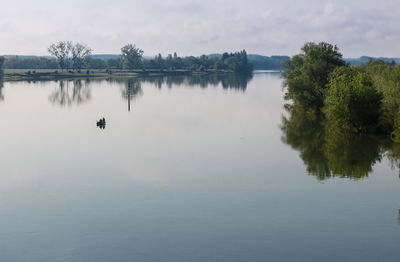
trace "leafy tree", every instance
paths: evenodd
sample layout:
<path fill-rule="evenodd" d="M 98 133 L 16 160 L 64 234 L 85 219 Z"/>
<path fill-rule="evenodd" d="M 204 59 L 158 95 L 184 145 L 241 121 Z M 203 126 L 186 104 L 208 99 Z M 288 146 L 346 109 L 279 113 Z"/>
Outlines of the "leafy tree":
<path fill-rule="evenodd" d="M 231 70 L 235 72 L 249 72 L 253 70 L 253 65 L 248 61 L 247 54 L 245 50 L 241 50 L 243 51 L 227 54 L 229 53 L 223 53 L 221 60 L 222 64 L 215 61 L 213 64 L 215 69 L 226 69 Z"/>
<path fill-rule="evenodd" d="M 48 48 L 48 52 L 52 55 L 56 57 L 59 67 L 63 70 L 68 69 L 72 66 L 73 69 L 78 71 L 83 68 L 88 64 L 92 51 L 90 48 L 83 44 L 79 43 L 74 44 L 70 41 L 60 41 L 60 42 L 53 44 Z"/>
<path fill-rule="evenodd" d="M 302 104 L 307 108 L 315 108 L 317 111 L 323 107 L 324 103 L 324 91 L 327 87 L 329 74 L 334 71 L 335 68 L 346 65 L 344 60 L 342 59 L 342 55 L 337 47 L 327 43 L 322 42 L 318 44 L 312 43 L 307 43 L 301 48 L 302 52 L 291 59 L 284 62 L 282 76 L 284 79 L 284 85 L 287 89 L 285 96 L 287 100 L 291 99 Z"/>
<path fill-rule="evenodd" d="M 122 64 L 124 69 L 136 69 L 141 67 L 142 63 L 143 50 L 137 47 L 135 46 L 137 45 L 128 44 L 121 48 L 121 56 Z"/>
<path fill-rule="evenodd" d="M 48 48 L 48 52 L 53 56 L 55 56 L 61 69 L 63 70 L 69 68 L 69 55 L 72 48 L 72 42 L 70 41 L 59 41 L 61 42 L 54 43 Z"/>
<path fill-rule="evenodd" d="M 83 44 L 77 43 L 76 44 L 71 46 L 70 50 L 72 58 L 72 66 L 74 70 L 80 70 L 88 64 L 90 56 L 91 56 L 92 50 L 92 49 Z"/>
<path fill-rule="evenodd" d="M 377 128 L 382 107 L 382 93 L 377 90 L 373 84 L 372 78 L 366 73 L 359 72 L 359 70 L 351 68 L 342 67 L 337 69 L 332 73 L 329 84 L 329 89 L 326 95 L 324 112 L 329 123 L 346 131 L 358 133 L 374 132 Z"/>

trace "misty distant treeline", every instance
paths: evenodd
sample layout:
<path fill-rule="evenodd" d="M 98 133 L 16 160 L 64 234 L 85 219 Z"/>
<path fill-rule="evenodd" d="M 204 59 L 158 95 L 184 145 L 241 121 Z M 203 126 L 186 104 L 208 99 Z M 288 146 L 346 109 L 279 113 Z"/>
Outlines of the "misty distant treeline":
<path fill-rule="evenodd" d="M 53 57 L 35 56 L 5 56 L 4 67 L 6 69 L 59 69 L 57 61 Z M 152 66 L 156 66 L 158 68 L 167 69 L 176 67 L 177 64 L 180 69 L 187 69 L 184 67 L 190 64 L 189 60 L 194 61 L 198 60 L 193 68 L 201 68 L 197 65 L 202 65 L 201 57 L 186 57 L 174 60 L 175 54 L 164 57 L 161 56 L 162 63 L 158 56 L 154 59 L 148 57 L 144 57 L 143 60 L 144 67 L 148 69 Z M 282 70 L 282 63 L 291 58 L 288 56 L 266 56 L 249 54 L 251 55 L 247 55 L 248 60 L 253 66 L 253 70 Z M 92 55 L 88 62 L 88 68 L 93 69 L 121 69 L 122 67 L 121 60 L 119 55 Z M 367 63 L 371 60 L 381 60 L 390 63 L 400 63 L 400 58 L 375 58 L 367 56 L 363 56 L 359 58 L 344 58 L 345 61 L 351 65 L 358 65 Z M 222 57 L 222 54 L 214 54 L 212 55 L 208 55 L 208 60 L 206 65 L 209 69 L 213 60 L 215 63 L 215 57 Z"/>
<path fill-rule="evenodd" d="M 201 69 L 206 68 L 210 69 L 215 68 L 222 69 L 225 64 L 217 63 L 222 58 L 223 54 L 216 54 L 205 56 L 196 57 L 192 56 L 184 57 L 178 57 L 175 53 L 165 57 L 158 55 L 154 58 L 145 57 L 142 61 L 144 69 L 168 69 L 172 68 L 179 69 Z M 9 69 L 60 69 L 55 58 L 41 56 L 40 57 L 30 56 L 7 56 L 5 63 L 4 68 Z M 254 70 L 281 70 L 282 66 L 282 63 L 291 58 L 288 56 L 271 56 L 271 57 L 259 55 L 247 55 L 248 62 L 252 65 Z M 92 55 L 88 62 L 87 68 L 94 69 L 122 69 L 122 63 L 119 55 Z M 230 67 L 228 59 L 228 64 L 224 66 L 228 69 Z"/>
<path fill-rule="evenodd" d="M 249 72 L 253 70 L 253 65 L 248 59 L 247 52 L 244 50 L 237 52 L 229 53 L 225 52 L 220 56 L 206 56 L 208 55 L 179 57 L 176 53 L 164 57 L 160 54 L 148 59 L 143 58 L 144 51 L 133 44 L 127 44 L 121 48 L 121 53 L 118 57 L 109 55 L 104 58 L 100 58 L 92 55 L 92 49 L 84 44 L 67 41 L 60 41 L 50 45 L 48 51 L 51 57 L 26 57 L 10 56 L 5 59 L 4 67 L 8 69 L 55 69 L 79 71 L 83 69 L 134 70 L 140 69 L 144 70 L 148 69 L 171 70 L 190 70 L 194 71 L 217 70 L 223 70 L 237 72 Z"/>
<path fill-rule="evenodd" d="M 2 77 L 3 73 L 3 66 L 5 59 L 4 57 L 0 56 L 0 79 Z"/>
<path fill-rule="evenodd" d="M 364 56 L 362 56 L 358 58 L 344 58 L 345 61 L 351 65 L 359 65 L 368 63 L 371 61 L 379 60 L 382 61 L 386 62 L 393 65 L 398 64 L 400 63 L 400 58 L 395 58 L 381 57 L 375 58 L 377 57 Z"/>
<path fill-rule="evenodd" d="M 204 55 L 198 57 L 192 56 L 182 57 L 178 57 L 176 53 L 173 55 L 169 55 L 166 57 L 162 57 L 159 53 L 154 59 L 142 59 L 141 65 L 134 69 L 165 69 L 172 70 L 176 69 L 195 70 L 206 70 L 213 69 L 239 71 L 252 71 L 252 64 L 247 60 L 245 51 L 240 52 L 232 53 L 226 53 L 219 58 L 217 57 L 211 57 Z M 9 69 L 60 69 L 57 60 L 53 58 L 43 57 L 26 57 L 12 56 L 5 59 L 4 68 Z M 84 69 L 124 69 L 123 62 L 119 57 L 106 59 L 90 57 Z"/>

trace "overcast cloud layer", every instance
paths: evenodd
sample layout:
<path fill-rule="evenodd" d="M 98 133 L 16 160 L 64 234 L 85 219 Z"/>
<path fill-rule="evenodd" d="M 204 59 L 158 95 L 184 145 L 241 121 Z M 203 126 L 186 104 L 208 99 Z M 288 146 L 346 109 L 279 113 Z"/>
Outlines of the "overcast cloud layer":
<path fill-rule="evenodd" d="M 196 55 L 245 49 L 250 53 L 256 53 L 266 55 L 283 54 L 292 55 L 299 52 L 299 48 L 307 41 L 326 41 L 337 44 L 346 57 L 357 57 L 363 55 L 400 57 L 400 0 L 346 0 L 329 1 L 305 0 L 292 1 L 284 0 L 273 1 L 259 0 L 231 0 L 227 1 L 217 0 L 187 1 L 179 0 L 71 0 L 65 1 L 43 0 L 1 0 L 0 19 L 0 54 L 24 54 L 47 55 L 46 48 L 53 42 L 60 40 L 69 40 L 82 42 L 92 47 L 95 53 L 119 53 L 120 47 L 128 43 L 134 43 L 145 51 L 145 55 L 154 55 L 160 52 L 164 55 L 175 51 L 180 55 Z"/>

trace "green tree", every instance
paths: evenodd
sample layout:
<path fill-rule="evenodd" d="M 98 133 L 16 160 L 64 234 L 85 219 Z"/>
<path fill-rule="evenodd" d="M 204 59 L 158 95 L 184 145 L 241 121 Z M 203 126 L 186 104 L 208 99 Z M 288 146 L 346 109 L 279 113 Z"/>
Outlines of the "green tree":
<path fill-rule="evenodd" d="M 135 46 L 137 45 L 128 44 L 121 48 L 121 56 L 122 64 L 124 69 L 128 69 L 130 70 L 139 68 L 142 66 L 142 62 L 143 50 L 137 47 Z"/>
<path fill-rule="evenodd" d="M 343 130 L 358 133 L 366 133 L 375 131 L 379 123 L 379 119 L 382 107 L 382 101 L 383 97 L 382 93 L 377 90 L 373 84 L 372 78 L 368 74 L 360 72 L 359 70 L 351 68 L 342 67 L 335 70 L 332 74 L 329 83 L 329 89 L 326 95 L 324 112 L 328 123 Z"/>
<path fill-rule="evenodd" d="M 324 42 L 316 44 L 314 43 L 306 43 L 302 48 L 301 53 L 292 57 L 292 59 L 285 61 L 283 65 L 283 71 L 282 76 L 284 80 L 284 86 L 287 90 L 285 94 L 285 99 L 303 104 L 306 108 L 320 110 L 324 104 L 324 91 L 327 87 L 329 74 L 334 71 L 335 68 L 346 65 L 345 61 L 342 59 L 342 55 L 339 51 L 338 47 Z"/>

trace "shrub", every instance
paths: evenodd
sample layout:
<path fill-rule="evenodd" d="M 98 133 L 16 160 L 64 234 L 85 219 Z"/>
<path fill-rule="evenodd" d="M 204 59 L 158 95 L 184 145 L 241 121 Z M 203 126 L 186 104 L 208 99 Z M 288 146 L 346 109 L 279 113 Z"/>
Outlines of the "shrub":
<path fill-rule="evenodd" d="M 373 84 L 371 76 L 356 69 L 346 67 L 342 67 L 336 69 L 331 75 L 329 83 L 329 88 L 326 94 L 324 112 L 328 123 L 343 130 L 358 133 L 363 133 L 374 132 L 377 128 L 382 107 L 382 101 L 383 97 L 382 93 L 377 90 Z"/>

